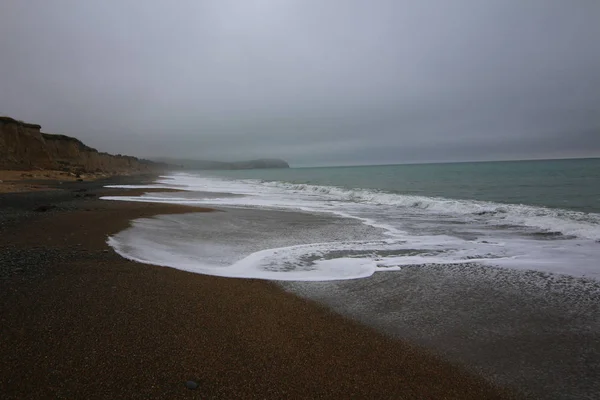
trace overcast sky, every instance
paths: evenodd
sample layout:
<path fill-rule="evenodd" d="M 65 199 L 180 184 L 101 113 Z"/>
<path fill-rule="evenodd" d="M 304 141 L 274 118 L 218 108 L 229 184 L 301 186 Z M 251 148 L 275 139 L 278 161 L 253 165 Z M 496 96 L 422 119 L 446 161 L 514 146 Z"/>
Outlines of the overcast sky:
<path fill-rule="evenodd" d="M 0 114 L 42 125 L 43 132 L 73 135 L 99 150 L 145 157 L 156 156 L 226 160 L 281 156 L 295 166 L 600 156 L 600 0 L 164 0 L 1 0 L 0 5 Z"/>

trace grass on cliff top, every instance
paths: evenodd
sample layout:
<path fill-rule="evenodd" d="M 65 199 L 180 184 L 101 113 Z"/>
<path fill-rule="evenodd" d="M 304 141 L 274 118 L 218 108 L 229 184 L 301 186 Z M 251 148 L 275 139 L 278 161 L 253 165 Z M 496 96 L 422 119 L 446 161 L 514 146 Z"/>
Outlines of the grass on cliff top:
<path fill-rule="evenodd" d="M 27 123 L 23 121 L 17 120 L 13 118 L 6 116 L 0 116 L 0 122 L 3 123 L 12 123 L 16 124 L 20 126 L 36 129 L 41 129 L 41 125 Z"/>

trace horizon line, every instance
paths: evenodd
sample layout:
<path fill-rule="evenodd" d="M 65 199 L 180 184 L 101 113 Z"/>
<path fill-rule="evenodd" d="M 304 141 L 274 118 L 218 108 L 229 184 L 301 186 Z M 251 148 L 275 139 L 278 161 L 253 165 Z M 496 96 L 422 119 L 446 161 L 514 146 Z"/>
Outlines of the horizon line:
<path fill-rule="evenodd" d="M 587 160 L 600 159 L 600 155 L 596 156 L 574 157 L 544 158 L 535 158 L 513 159 L 483 160 L 448 161 L 436 161 L 414 162 L 382 163 L 384 164 L 356 164 L 334 165 L 321 165 L 299 166 L 290 166 L 290 169 L 315 168 L 331 168 L 354 167 L 383 166 L 408 165 L 420 165 L 443 164 L 479 163 L 502 162 L 516 162 L 539 161 L 550 161 L 573 160 Z"/>

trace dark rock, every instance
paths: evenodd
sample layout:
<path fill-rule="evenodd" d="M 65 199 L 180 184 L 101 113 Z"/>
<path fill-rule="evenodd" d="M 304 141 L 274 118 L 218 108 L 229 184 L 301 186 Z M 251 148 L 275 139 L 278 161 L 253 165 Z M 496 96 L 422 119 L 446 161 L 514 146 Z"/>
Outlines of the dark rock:
<path fill-rule="evenodd" d="M 185 384 L 186 387 L 191 390 L 196 390 L 199 386 L 197 382 L 193 381 L 189 380 L 191 381 L 187 381 Z"/>

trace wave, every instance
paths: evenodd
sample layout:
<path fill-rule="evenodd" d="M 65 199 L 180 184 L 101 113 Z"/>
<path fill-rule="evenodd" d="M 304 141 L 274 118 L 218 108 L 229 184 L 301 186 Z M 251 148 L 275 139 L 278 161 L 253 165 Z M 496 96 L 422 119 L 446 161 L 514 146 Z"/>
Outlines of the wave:
<path fill-rule="evenodd" d="M 334 200 L 366 204 L 377 206 L 389 206 L 411 210 L 420 210 L 443 215 L 457 215 L 477 219 L 490 224 L 524 226 L 552 232 L 559 232 L 565 235 L 596 240 L 600 239 L 600 214 L 574 211 L 519 204 L 509 204 L 472 200 L 464 200 L 399 194 L 367 189 L 349 189 L 332 186 L 325 186 L 306 184 L 297 184 L 282 182 L 261 182 L 264 186 L 273 187 L 292 192 L 324 195 L 329 196 Z"/>
<path fill-rule="evenodd" d="M 194 191 L 232 193 L 247 196 L 243 198 L 231 199 L 224 198 L 202 199 L 193 200 L 189 198 L 164 198 L 162 201 L 195 204 L 210 204 L 238 206 L 250 206 L 282 208 L 294 208 L 309 211 L 324 211 L 333 212 L 339 215 L 352 216 L 347 210 L 349 204 L 362 205 L 373 211 L 379 210 L 401 216 L 418 215 L 458 218 L 467 223 L 472 222 L 494 226 L 510 226 L 527 228 L 543 232 L 556 232 L 568 237 L 596 240 L 600 240 L 600 214 L 521 204 L 509 204 L 484 201 L 422 196 L 394 193 L 370 189 L 293 183 L 280 181 L 232 180 L 183 174 L 177 174 L 161 178 L 158 183 L 166 188 L 176 188 Z M 157 193 L 153 193 L 152 198 L 137 198 L 141 201 L 161 201 Z"/>
<path fill-rule="evenodd" d="M 312 243 L 288 247 L 271 246 L 268 240 L 260 243 L 262 250 L 223 265 L 208 262 L 206 242 L 197 242 L 194 227 L 167 226 L 164 218 L 134 222 L 133 227 L 112 237 L 108 242 L 122 256 L 141 262 L 167 266 L 211 275 L 281 280 L 329 280 L 362 278 L 379 271 L 391 271 L 409 265 L 472 263 L 518 269 L 531 269 L 584 276 L 598 276 L 597 267 L 598 242 L 600 238 L 600 214 L 525 205 L 410 195 L 367 189 L 270 181 L 225 179 L 190 175 L 173 175 L 162 178 L 150 187 L 179 188 L 186 191 L 175 193 L 149 193 L 140 197 L 104 197 L 102 199 L 279 210 L 287 211 L 298 210 L 310 213 L 326 213 L 357 220 L 378 230 L 384 239 L 380 242 L 333 242 L 329 240 L 340 235 L 317 238 L 314 231 L 306 236 Z M 237 254 L 235 247 L 225 251 L 221 242 L 215 247 L 228 254 Z M 291 235 L 298 229 L 295 225 L 289 229 Z M 179 244 L 181 236 L 189 236 Z"/>

